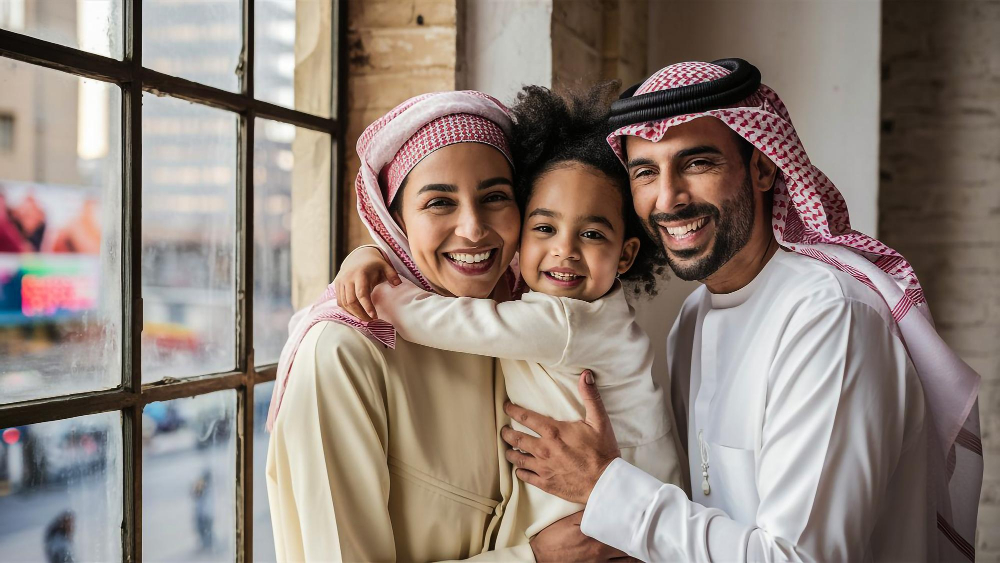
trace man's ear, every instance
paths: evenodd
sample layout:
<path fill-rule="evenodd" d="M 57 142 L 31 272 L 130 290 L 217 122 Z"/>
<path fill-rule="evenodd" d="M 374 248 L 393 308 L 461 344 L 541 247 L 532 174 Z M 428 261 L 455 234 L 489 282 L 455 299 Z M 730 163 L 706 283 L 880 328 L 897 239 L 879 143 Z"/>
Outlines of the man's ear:
<path fill-rule="evenodd" d="M 750 176 L 755 190 L 765 192 L 771 190 L 777 176 L 778 167 L 765 155 L 760 151 L 755 149 L 750 161 Z"/>
<path fill-rule="evenodd" d="M 637 257 L 638 251 L 640 247 L 640 241 L 638 237 L 633 237 L 626 240 L 624 243 L 618 265 L 617 271 L 619 275 L 628 271 Z"/>

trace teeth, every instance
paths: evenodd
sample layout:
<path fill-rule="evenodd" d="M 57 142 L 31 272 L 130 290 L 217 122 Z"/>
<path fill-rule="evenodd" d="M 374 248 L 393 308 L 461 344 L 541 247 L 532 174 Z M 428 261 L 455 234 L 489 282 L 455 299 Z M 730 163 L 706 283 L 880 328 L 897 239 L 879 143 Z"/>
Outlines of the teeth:
<path fill-rule="evenodd" d="M 462 253 L 445 253 L 449 258 L 455 261 L 470 264 L 474 264 L 482 262 L 490 258 L 493 252 L 492 250 L 486 252 L 474 254 Z"/>
<path fill-rule="evenodd" d="M 692 231 L 699 229 L 706 223 L 708 218 L 702 218 L 686 225 L 679 227 L 667 227 L 666 230 L 671 236 L 678 237 L 682 236 Z"/>
<path fill-rule="evenodd" d="M 564 281 L 569 281 L 577 278 L 581 276 L 579 276 L 574 274 L 570 274 L 553 272 L 548 272 L 549 275 L 559 280 Z"/>

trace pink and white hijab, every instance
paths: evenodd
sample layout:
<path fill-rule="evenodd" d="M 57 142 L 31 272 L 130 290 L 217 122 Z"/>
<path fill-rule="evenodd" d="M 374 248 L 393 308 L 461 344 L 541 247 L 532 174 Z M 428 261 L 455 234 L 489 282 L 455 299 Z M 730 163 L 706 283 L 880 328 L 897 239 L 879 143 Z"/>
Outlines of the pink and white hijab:
<path fill-rule="evenodd" d="M 389 207 L 406 175 L 425 157 L 441 147 L 464 142 L 483 143 L 497 148 L 512 162 L 507 140 L 512 128 L 509 110 L 494 98 L 475 90 L 425 94 L 409 99 L 369 126 L 361 135 L 356 146 L 362 163 L 355 183 L 358 212 L 376 244 L 400 275 L 427 291 L 434 290 L 413 262 L 406 235 L 389 213 Z M 292 365 L 300 344 L 311 327 L 320 322 L 335 322 L 350 326 L 389 348 L 395 348 L 395 331 L 391 324 L 378 320 L 370 322 L 361 321 L 337 305 L 335 288 L 331 284 L 317 302 L 295 314 L 289 322 L 289 337 L 280 355 L 266 429 L 271 430 L 278 414 Z M 508 284 L 513 282 L 513 277 L 508 275 Z"/>
<path fill-rule="evenodd" d="M 811 162 L 793 126 L 785 106 L 775 92 L 763 84 L 749 98 L 733 106 L 620 127 L 608 136 L 608 142 L 624 164 L 623 136 L 636 136 L 656 143 L 671 127 L 702 117 L 716 117 L 770 158 L 782 172 L 774 188 L 772 227 L 778 243 L 786 249 L 820 260 L 848 273 L 882 296 L 892 313 L 922 383 L 934 431 L 931 438 L 938 469 L 937 527 L 949 542 L 938 542 L 941 559 L 953 560 L 960 555 L 974 561 L 974 544 L 979 496 L 982 483 L 983 463 L 977 400 L 980 378 L 936 333 L 920 284 L 910 264 L 897 252 L 877 240 L 851 228 L 845 200 L 831 181 Z M 729 74 L 728 69 L 706 62 L 686 62 L 668 66 L 651 76 L 639 87 L 634 96 L 717 80 Z"/>

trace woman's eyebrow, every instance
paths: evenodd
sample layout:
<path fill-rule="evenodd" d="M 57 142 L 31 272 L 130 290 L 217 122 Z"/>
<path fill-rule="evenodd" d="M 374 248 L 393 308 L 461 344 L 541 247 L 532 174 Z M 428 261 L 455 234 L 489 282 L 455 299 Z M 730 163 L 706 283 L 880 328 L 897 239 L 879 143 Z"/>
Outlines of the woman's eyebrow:
<path fill-rule="evenodd" d="M 503 177 L 495 177 L 493 178 L 485 179 L 478 184 L 477 190 L 484 190 L 494 186 L 501 185 L 505 185 L 512 186 L 512 182 L 509 178 Z"/>
<path fill-rule="evenodd" d="M 430 191 L 446 192 L 451 193 L 457 192 L 458 190 L 457 186 L 450 184 L 428 184 L 420 188 L 417 194 L 421 194 Z"/>

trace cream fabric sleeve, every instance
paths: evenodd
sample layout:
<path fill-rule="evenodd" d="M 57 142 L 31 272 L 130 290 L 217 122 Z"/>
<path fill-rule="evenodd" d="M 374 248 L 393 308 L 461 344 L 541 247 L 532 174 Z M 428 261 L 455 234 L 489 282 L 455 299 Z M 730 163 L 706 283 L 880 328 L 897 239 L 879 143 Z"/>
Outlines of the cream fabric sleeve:
<path fill-rule="evenodd" d="M 719 509 L 708 508 L 688 500 L 680 488 L 665 484 L 621 460 L 614 461 L 599 480 L 589 500 L 581 526 L 583 533 L 645 561 L 676 560 L 721 561 L 863 561 L 880 511 L 891 508 L 883 506 L 888 483 L 903 448 L 918 446 L 913 440 L 905 444 L 904 419 L 906 410 L 919 407 L 922 396 L 906 395 L 901 383 L 909 365 L 905 348 L 876 311 L 863 303 L 846 300 L 805 309 L 791 318 L 774 360 L 756 475 L 759 504 L 753 523 L 736 522 Z"/>
<path fill-rule="evenodd" d="M 492 300 L 463 297 L 447 297 L 424 291 L 404 279 L 401 285 L 394 287 L 382 283 L 373 290 L 373 299 L 380 318 L 391 323 L 403 339 L 421 345 L 450 351 L 534 362 L 549 365 L 558 365 L 563 360 L 571 337 L 570 316 L 565 299 L 534 292 L 526 293 L 521 300 L 498 303 Z"/>
<path fill-rule="evenodd" d="M 372 343 L 362 336 L 340 340 L 336 349 L 324 350 L 315 345 L 318 335 L 309 334 L 314 342 L 305 341 L 292 367 L 281 414 L 276 421 L 270 438 L 266 474 L 277 561 L 393 561 L 396 557 L 392 526 L 388 510 L 389 476 L 386 454 L 387 436 L 387 415 L 383 399 L 385 366 L 382 356 Z M 318 324 L 310 333 L 318 333 L 323 327 Z M 340 397 L 335 403 L 324 399 L 329 397 Z M 350 452 L 350 455 L 330 455 L 335 452 Z"/>

